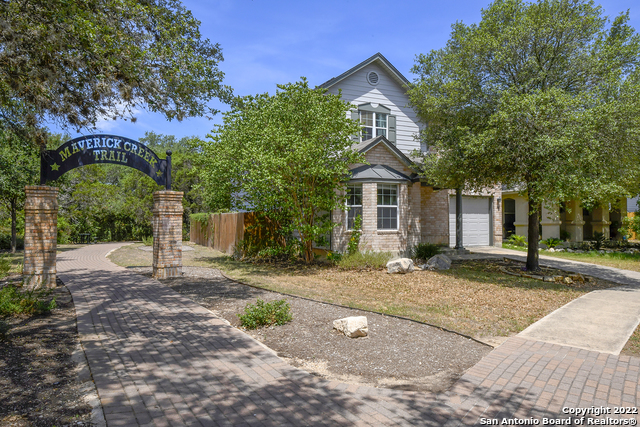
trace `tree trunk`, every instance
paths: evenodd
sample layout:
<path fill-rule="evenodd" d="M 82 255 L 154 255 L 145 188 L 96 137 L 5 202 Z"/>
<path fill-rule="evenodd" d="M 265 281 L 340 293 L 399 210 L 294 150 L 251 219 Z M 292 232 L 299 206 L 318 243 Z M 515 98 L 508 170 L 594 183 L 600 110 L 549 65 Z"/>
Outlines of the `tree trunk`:
<path fill-rule="evenodd" d="M 306 264 L 310 264 L 313 260 L 314 259 L 313 252 L 313 247 L 312 249 L 313 242 L 311 241 L 306 241 L 303 243 L 304 249 L 304 259 Z"/>
<path fill-rule="evenodd" d="M 529 202 L 528 231 L 528 248 L 526 266 L 526 271 L 539 271 L 539 255 L 538 251 L 539 229 L 539 215 L 541 204 L 531 200 L 530 197 Z"/>
<path fill-rule="evenodd" d="M 11 198 L 11 253 L 15 253 L 17 248 L 17 198 Z"/>

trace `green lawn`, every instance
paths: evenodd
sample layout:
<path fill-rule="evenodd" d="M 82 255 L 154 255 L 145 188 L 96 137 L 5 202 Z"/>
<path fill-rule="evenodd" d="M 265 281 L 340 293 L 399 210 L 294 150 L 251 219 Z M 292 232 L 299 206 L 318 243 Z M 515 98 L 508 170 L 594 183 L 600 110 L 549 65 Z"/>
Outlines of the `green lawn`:
<path fill-rule="evenodd" d="M 601 254 L 594 251 L 587 253 L 550 252 L 546 250 L 541 250 L 540 255 L 577 261 L 634 271 L 640 271 L 640 254 L 614 253 L 609 253 Z M 504 243 L 503 248 L 516 250 L 526 252 L 527 248 Z"/>

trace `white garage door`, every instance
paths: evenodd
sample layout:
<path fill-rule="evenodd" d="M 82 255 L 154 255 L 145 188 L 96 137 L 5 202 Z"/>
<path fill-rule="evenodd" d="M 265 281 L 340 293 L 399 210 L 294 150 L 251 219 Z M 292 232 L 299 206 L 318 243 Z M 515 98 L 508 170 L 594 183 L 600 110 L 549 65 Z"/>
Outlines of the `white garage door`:
<path fill-rule="evenodd" d="M 462 197 L 463 214 L 463 246 L 467 247 L 476 246 L 488 246 L 491 244 L 490 237 L 490 218 L 490 198 L 486 197 Z M 455 196 L 450 196 L 450 246 L 455 248 L 456 238 L 456 201 Z"/>

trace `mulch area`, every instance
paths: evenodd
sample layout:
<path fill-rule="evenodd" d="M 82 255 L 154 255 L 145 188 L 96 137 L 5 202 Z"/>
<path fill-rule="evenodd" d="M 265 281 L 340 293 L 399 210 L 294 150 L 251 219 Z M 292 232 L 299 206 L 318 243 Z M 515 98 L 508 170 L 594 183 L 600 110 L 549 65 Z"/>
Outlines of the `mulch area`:
<path fill-rule="evenodd" d="M 238 317 L 248 303 L 254 303 L 259 299 L 270 301 L 285 298 L 290 305 L 294 320 L 284 325 L 265 328 L 246 332 L 273 350 L 291 364 L 322 377 L 350 383 L 408 390 L 440 392 L 446 390 L 469 368 L 490 352 L 492 348 L 469 338 L 431 326 L 405 319 L 322 303 L 302 298 L 289 296 L 244 285 L 226 278 L 218 270 L 198 267 L 183 267 L 184 277 L 162 280 L 161 282 L 198 303 L 237 327 L 241 327 Z M 362 315 L 368 318 L 369 337 L 360 338 L 348 338 L 332 329 L 333 320 L 345 317 Z M 151 275 L 151 268 L 134 266 L 133 270 L 141 274 Z"/>
<path fill-rule="evenodd" d="M 72 359 L 72 355 L 79 345 L 75 312 L 71 296 L 67 289 L 60 283 L 51 295 L 56 297 L 57 307 L 51 314 L 31 317 L 16 317 L 4 319 L 11 327 L 5 340 L 0 340 L 0 425 L 4 427 L 15 427 L 40 426 L 44 427 L 91 426 L 91 406 L 85 402 L 82 386 L 77 377 L 78 366 Z"/>

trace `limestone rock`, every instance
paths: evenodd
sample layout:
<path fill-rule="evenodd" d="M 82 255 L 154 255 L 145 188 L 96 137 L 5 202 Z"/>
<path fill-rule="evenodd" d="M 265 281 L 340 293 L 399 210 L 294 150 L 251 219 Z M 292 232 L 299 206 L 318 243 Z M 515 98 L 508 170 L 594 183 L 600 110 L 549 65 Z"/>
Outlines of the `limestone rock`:
<path fill-rule="evenodd" d="M 387 264 L 388 273 L 392 274 L 397 273 L 403 274 L 412 272 L 414 269 L 414 265 L 412 260 L 408 258 L 401 258 L 389 261 Z"/>
<path fill-rule="evenodd" d="M 448 270 L 451 266 L 451 259 L 445 255 L 441 254 L 438 254 L 428 260 L 426 265 L 429 270 Z"/>
<path fill-rule="evenodd" d="M 363 337 L 368 336 L 368 329 L 367 320 L 366 316 L 356 316 L 335 320 L 334 320 L 333 324 L 333 328 L 341 332 L 348 337 L 352 338 Z"/>

